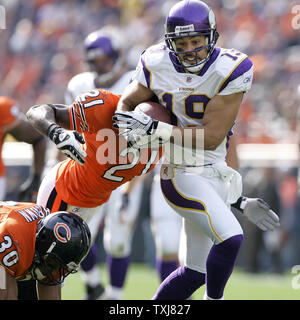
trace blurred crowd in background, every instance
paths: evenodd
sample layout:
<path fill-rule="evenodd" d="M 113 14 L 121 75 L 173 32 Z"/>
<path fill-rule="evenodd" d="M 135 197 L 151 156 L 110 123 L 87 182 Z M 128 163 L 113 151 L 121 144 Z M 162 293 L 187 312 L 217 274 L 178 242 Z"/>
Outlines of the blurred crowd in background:
<path fill-rule="evenodd" d="M 0 94 L 12 97 L 24 112 L 32 105 L 43 103 L 63 103 L 66 85 L 72 76 L 87 69 L 84 59 L 83 40 L 91 32 L 107 25 L 114 27 L 122 42 L 124 55 L 129 69 L 135 68 L 140 53 L 147 47 L 163 39 L 165 18 L 171 6 L 177 1 L 169 0 L 56 0 L 0 0 L 0 4 L 6 8 L 6 29 L 0 31 L 1 48 L 0 53 Z M 300 83 L 300 31 L 292 26 L 293 15 L 292 10 L 293 2 L 289 0 L 210 0 L 206 3 L 211 6 L 216 14 L 218 29 L 220 35 L 218 46 L 237 49 L 248 54 L 254 63 L 255 75 L 252 90 L 245 96 L 235 129 L 239 143 L 297 143 L 296 128 L 296 115 L 300 100 L 300 90 L 297 90 Z M 300 249 L 290 243 L 300 243 L 300 211 L 296 209 L 297 187 L 296 168 L 246 168 L 244 173 L 245 181 L 245 192 L 252 196 L 262 197 L 265 191 L 265 198 L 283 218 L 283 226 L 281 234 L 275 239 L 263 239 L 261 234 L 255 238 L 259 239 L 253 258 L 251 270 L 255 272 L 264 269 L 265 262 L 257 262 L 262 254 L 257 248 L 274 248 L 278 251 L 285 247 L 293 253 L 289 256 L 287 264 L 300 264 Z M 280 272 L 284 271 L 284 265 L 276 267 L 273 271 Z M 288 242 L 292 247 L 287 246 Z"/>

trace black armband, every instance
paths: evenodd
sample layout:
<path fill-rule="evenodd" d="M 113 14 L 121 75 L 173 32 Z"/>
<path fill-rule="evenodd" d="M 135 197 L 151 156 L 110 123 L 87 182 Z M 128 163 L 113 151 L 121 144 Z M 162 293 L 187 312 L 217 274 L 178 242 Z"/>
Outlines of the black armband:
<path fill-rule="evenodd" d="M 236 203 L 230 205 L 233 207 L 237 209 L 242 212 L 243 212 L 244 209 L 247 201 L 247 198 L 243 196 L 241 196 L 236 202 Z"/>
<path fill-rule="evenodd" d="M 55 123 L 53 123 L 48 127 L 47 131 L 47 135 L 52 141 L 53 139 L 53 130 L 56 128 L 60 128 L 60 126 Z"/>

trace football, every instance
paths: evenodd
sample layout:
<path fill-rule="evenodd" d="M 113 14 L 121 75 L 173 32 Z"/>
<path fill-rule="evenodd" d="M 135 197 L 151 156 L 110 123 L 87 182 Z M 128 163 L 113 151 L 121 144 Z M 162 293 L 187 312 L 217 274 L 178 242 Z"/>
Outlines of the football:
<path fill-rule="evenodd" d="M 150 102 L 143 102 L 136 106 L 135 111 L 143 112 L 144 113 L 156 120 L 161 121 L 166 123 L 171 124 L 171 120 L 169 111 L 163 106 L 161 104 L 149 101 Z"/>

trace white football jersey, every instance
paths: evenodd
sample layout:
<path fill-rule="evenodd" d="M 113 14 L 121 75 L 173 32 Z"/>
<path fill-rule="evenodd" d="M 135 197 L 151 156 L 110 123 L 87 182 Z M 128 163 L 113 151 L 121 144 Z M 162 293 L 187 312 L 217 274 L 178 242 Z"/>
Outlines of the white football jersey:
<path fill-rule="evenodd" d="M 96 74 L 93 72 L 84 72 L 74 76 L 69 82 L 67 88 L 65 95 L 65 102 L 68 106 L 74 101 L 76 97 L 80 94 L 96 88 L 95 83 Z M 123 74 L 111 87 L 107 88 L 100 88 L 105 89 L 115 94 L 122 94 L 125 87 L 129 84 L 133 74 L 133 71 L 128 71 Z"/>
<path fill-rule="evenodd" d="M 155 93 L 159 100 L 159 102 L 172 112 L 172 124 L 182 127 L 201 125 L 206 106 L 211 99 L 217 95 L 227 95 L 240 92 L 247 92 L 251 87 L 253 76 L 253 64 L 246 54 L 240 52 L 234 49 L 226 49 L 216 47 L 208 62 L 203 67 L 199 74 L 194 74 L 186 73 L 184 69 L 173 64 L 172 59 L 174 59 L 165 44 L 161 43 L 148 48 L 142 53 L 134 77 L 143 85 L 149 88 Z M 227 137 L 223 141 L 214 151 L 206 150 L 198 156 L 203 158 L 198 160 L 196 165 L 224 162 L 228 145 L 229 132 Z M 194 155 L 194 151 L 183 149 L 176 146 L 174 153 L 184 153 L 189 152 Z M 186 167 L 190 163 L 183 161 L 182 165 Z"/>

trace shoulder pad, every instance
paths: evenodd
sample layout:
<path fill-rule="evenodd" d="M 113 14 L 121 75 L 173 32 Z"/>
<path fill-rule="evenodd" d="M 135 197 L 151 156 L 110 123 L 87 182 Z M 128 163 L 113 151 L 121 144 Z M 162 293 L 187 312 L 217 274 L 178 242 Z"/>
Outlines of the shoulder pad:
<path fill-rule="evenodd" d="M 142 62 L 143 63 L 147 66 L 151 67 L 160 66 L 161 68 L 161 64 L 166 56 L 168 57 L 168 51 L 166 46 L 164 43 L 160 43 L 152 46 L 148 48 L 141 54 L 141 58 Z"/>
<path fill-rule="evenodd" d="M 248 65 L 244 67 L 248 70 L 250 64 L 252 65 L 251 61 L 247 55 L 235 49 L 227 49 L 221 48 L 221 51 L 216 66 L 216 71 L 223 76 L 226 77 L 238 67 L 245 59 Z"/>

